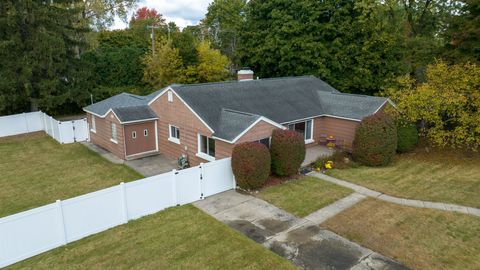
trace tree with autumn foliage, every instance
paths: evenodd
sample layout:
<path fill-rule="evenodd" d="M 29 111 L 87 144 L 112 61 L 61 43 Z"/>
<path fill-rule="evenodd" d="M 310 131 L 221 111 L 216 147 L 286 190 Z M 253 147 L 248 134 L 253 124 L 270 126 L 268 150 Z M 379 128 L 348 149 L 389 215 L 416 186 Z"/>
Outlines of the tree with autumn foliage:
<path fill-rule="evenodd" d="M 427 137 L 433 144 L 444 147 L 462 148 L 472 150 L 479 150 L 480 144 L 480 66 L 469 63 L 463 64 L 449 65 L 442 61 L 437 61 L 436 63 L 428 65 L 426 72 L 426 81 L 422 83 L 416 83 L 412 77 L 401 77 L 400 82 L 402 87 L 398 89 L 391 89 L 386 93 L 396 104 L 397 108 L 390 111 L 401 121 L 420 124 L 422 135 Z"/>
<path fill-rule="evenodd" d="M 184 82 L 184 69 L 182 60 L 179 54 L 179 50 L 173 47 L 170 41 L 159 44 L 156 44 L 155 55 L 148 53 L 143 57 L 144 72 L 143 81 L 150 86 L 156 88 L 160 88 L 173 83 Z"/>
<path fill-rule="evenodd" d="M 133 15 L 130 22 L 131 25 L 137 23 L 141 21 L 146 21 L 152 25 L 158 26 L 164 24 L 165 24 L 165 19 L 163 19 L 162 15 L 157 12 L 154 8 L 143 7 L 138 9 L 137 9 L 135 13 Z"/>

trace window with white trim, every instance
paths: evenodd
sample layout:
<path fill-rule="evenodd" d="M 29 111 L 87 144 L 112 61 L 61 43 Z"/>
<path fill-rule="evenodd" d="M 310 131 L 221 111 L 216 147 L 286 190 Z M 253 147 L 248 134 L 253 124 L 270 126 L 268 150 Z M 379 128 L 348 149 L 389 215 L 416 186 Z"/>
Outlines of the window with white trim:
<path fill-rule="evenodd" d="M 144 137 L 147 137 L 148 135 L 148 129 L 144 129 Z"/>
<path fill-rule="evenodd" d="M 173 125 L 169 125 L 169 140 L 178 144 L 180 143 L 180 132 L 179 128 Z"/>
<path fill-rule="evenodd" d="M 312 119 L 300 122 L 288 124 L 288 129 L 296 131 L 300 133 L 304 136 L 305 141 L 311 141 L 313 138 Z"/>
<path fill-rule="evenodd" d="M 96 120 L 95 115 L 92 114 L 91 117 L 91 123 L 92 125 L 91 130 L 94 132 L 96 132 Z"/>
<path fill-rule="evenodd" d="M 111 140 L 112 140 L 116 142 L 117 140 L 117 132 L 116 125 L 115 123 L 111 123 Z"/>
<path fill-rule="evenodd" d="M 136 131 L 133 131 L 132 134 L 132 138 L 135 139 L 136 139 L 137 135 Z"/>
<path fill-rule="evenodd" d="M 168 91 L 167 94 L 168 103 L 169 102 L 173 102 L 173 95 L 172 91 Z"/>
<path fill-rule="evenodd" d="M 201 154 L 207 155 L 214 158 L 215 156 L 215 140 L 212 138 L 202 135 L 199 134 L 199 138 L 198 153 Z"/>

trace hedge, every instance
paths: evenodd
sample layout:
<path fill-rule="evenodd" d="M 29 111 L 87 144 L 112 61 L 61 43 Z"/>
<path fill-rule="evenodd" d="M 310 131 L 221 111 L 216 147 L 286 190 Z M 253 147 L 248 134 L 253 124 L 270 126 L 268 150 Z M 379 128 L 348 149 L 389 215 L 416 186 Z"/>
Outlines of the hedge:
<path fill-rule="evenodd" d="M 256 189 L 262 187 L 270 173 L 270 168 L 271 160 L 269 150 L 265 145 L 255 142 L 249 142 L 247 143 L 242 143 L 235 146 L 232 153 L 232 169 L 238 186 L 244 189 Z"/>
<path fill-rule="evenodd" d="M 365 117 L 361 122 L 357 128 L 353 144 L 353 150 L 352 155 L 355 161 L 368 166 L 385 166 L 392 162 L 396 153 L 397 143 L 397 131 L 396 126 L 392 118 L 382 112 L 371 116 Z"/>
<path fill-rule="evenodd" d="M 403 153 L 408 152 L 414 149 L 418 142 L 418 131 L 415 125 L 409 125 L 397 124 L 397 151 L 401 153 Z"/>
<path fill-rule="evenodd" d="M 306 154 L 304 138 L 300 133 L 294 131 L 277 129 L 273 131 L 271 141 L 271 146 L 270 150 L 272 162 L 272 172 L 280 176 L 288 176 L 297 174 L 300 167 L 305 158 L 305 154 Z"/>

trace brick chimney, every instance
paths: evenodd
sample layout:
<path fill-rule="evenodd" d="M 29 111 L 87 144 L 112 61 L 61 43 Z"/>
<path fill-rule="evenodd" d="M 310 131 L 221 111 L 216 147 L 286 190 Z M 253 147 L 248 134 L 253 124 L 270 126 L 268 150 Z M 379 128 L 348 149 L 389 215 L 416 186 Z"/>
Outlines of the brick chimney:
<path fill-rule="evenodd" d="M 238 71 L 237 75 L 238 81 L 244 81 L 253 80 L 254 76 L 254 72 L 248 67 L 243 67 L 242 69 Z"/>

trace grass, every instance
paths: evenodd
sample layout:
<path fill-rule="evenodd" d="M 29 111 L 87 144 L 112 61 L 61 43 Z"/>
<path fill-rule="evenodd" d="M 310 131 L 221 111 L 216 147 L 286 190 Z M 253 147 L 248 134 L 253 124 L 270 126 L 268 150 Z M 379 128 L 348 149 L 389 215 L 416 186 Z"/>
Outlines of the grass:
<path fill-rule="evenodd" d="M 374 199 L 367 199 L 344 211 L 325 222 L 321 225 L 366 247 L 396 259 L 414 269 L 480 269 L 480 261 L 477 257 L 480 253 L 480 218 L 463 214 L 442 211 L 401 206 L 379 201 Z"/>
<path fill-rule="evenodd" d="M 387 167 L 368 167 L 362 166 L 354 168 L 342 169 L 335 169 L 328 172 L 329 175 L 342 179 L 391 195 L 399 197 L 440 202 L 452 203 L 476 207 L 480 207 L 480 157 L 477 155 L 470 157 L 451 151 L 433 150 L 428 153 L 424 151 L 419 151 L 412 153 L 398 155 L 394 163 Z"/>
<path fill-rule="evenodd" d="M 323 181 L 317 178 L 307 176 L 297 180 L 293 180 L 284 184 L 277 185 L 266 188 L 257 194 L 258 197 L 271 203 L 299 217 L 303 217 L 352 193 L 352 190 Z"/>
<path fill-rule="evenodd" d="M 0 139 L 0 169 L 1 173 L 0 182 L 0 217 L 12 214 L 51 203 L 58 199 L 65 199 L 112 186 L 120 183 L 142 178 L 142 176 L 131 169 L 123 165 L 112 164 L 81 144 L 71 144 L 61 145 L 43 133 L 33 133 L 31 134 Z"/>
<path fill-rule="evenodd" d="M 296 269 L 286 260 L 244 236 L 212 218 L 191 205 L 172 208 L 89 237 L 60 248 L 50 251 L 14 265 L 7 269 Z"/>

